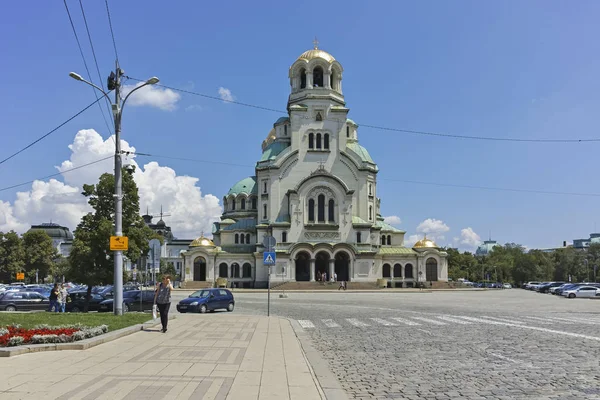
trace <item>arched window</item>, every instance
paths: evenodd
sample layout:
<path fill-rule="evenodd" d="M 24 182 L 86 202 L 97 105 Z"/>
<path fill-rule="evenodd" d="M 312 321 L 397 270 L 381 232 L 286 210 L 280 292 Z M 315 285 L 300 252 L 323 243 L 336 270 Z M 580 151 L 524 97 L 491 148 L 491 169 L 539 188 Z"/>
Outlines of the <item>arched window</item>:
<path fill-rule="evenodd" d="M 244 210 L 245 210 L 246 206 L 246 202 L 245 198 L 242 198 L 241 201 L 241 209 Z"/>
<path fill-rule="evenodd" d="M 394 277 L 401 277 L 402 275 L 402 266 L 398 263 L 394 265 L 393 274 Z"/>
<path fill-rule="evenodd" d="M 335 201 L 332 199 L 330 199 L 328 203 L 328 221 L 331 222 L 335 222 Z"/>
<path fill-rule="evenodd" d="M 316 135 L 316 147 L 317 149 L 321 149 L 321 135 L 322 134 L 318 133 Z"/>
<path fill-rule="evenodd" d="M 318 196 L 318 222 L 324 222 L 325 220 L 325 196 L 322 194 Z"/>
<path fill-rule="evenodd" d="M 233 263 L 231 267 L 232 271 L 231 272 L 232 278 L 239 278 L 240 276 L 240 267 L 238 263 Z"/>
<path fill-rule="evenodd" d="M 371 206 L 369 206 L 369 220 L 372 220 L 372 215 L 373 207 Z"/>
<path fill-rule="evenodd" d="M 284 135 L 287 136 L 287 125 L 284 125 Z"/>
<path fill-rule="evenodd" d="M 239 243 L 239 235 L 236 233 L 234 237 L 234 243 L 237 244 Z"/>
<path fill-rule="evenodd" d="M 245 236 L 246 235 L 242 234 L 240 236 L 240 243 L 243 244 L 245 243 Z"/>
<path fill-rule="evenodd" d="M 254 209 L 254 211 L 257 207 L 257 200 L 256 198 L 252 198 L 251 203 L 252 201 L 252 209 Z"/>
<path fill-rule="evenodd" d="M 385 235 L 382 235 L 381 238 L 381 245 L 385 245 L 386 243 L 386 239 Z"/>
<path fill-rule="evenodd" d="M 333 77 L 334 75 L 332 72 L 330 75 L 330 88 L 333 89 L 334 89 L 334 81 Z"/>
<path fill-rule="evenodd" d="M 228 203 L 226 198 L 224 198 L 223 201 L 224 210 L 226 211 L 228 208 Z"/>
<path fill-rule="evenodd" d="M 281 239 L 283 243 L 286 243 L 287 241 L 287 232 L 285 231 L 283 231 L 281 235 L 282 239 Z"/>
<path fill-rule="evenodd" d="M 315 220 L 315 203 L 314 199 L 309 199 L 308 206 L 308 221 L 310 222 L 314 222 Z"/>
<path fill-rule="evenodd" d="M 324 134 L 324 139 L 323 148 L 325 149 L 329 149 L 329 134 L 325 133 L 327 134 Z"/>
<path fill-rule="evenodd" d="M 232 199 L 231 206 L 231 210 L 234 211 L 235 211 L 236 207 L 236 203 L 235 199 Z"/>
<path fill-rule="evenodd" d="M 391 235 L 388 235 L 387 238 L 387 244 L 390 245 L 391 245 Z"/>
<path fill-rule="evenodd" d="M 323 69 L 319 66 L 318 66 L 314 68 L 313 73 L 313 86 L 316 87 L 322 87 L 324 86 L 323 81 Z"/>
<path fill-rule="evenodd" d="M 219 277 L 226 278 L 228 277 L 228 265 L 225 263 L 221 263 L 219 266 Z"/>
<path fill-rule="evenodd" d="M 361 243 L 362 239 L 361 241 L 361 232 L 357 232 L 356 235 L 356 241 L 357 243 Z"/>
<path fill-rule="evenodd" d="M 391 266 L 387 263 L 383 265 L 383 278 L 391 278 Z"/>
<path fill-rule="evenodd" d="M 350 128 L 348 125 L 346 128 L 346 135 L 348 139 L 350 136 Z"/>
<path fill-rule="evenodd" d="M 304 68 L 303 68 L 300 73 L 300 88 L 302 89 L 306 88 L 306 72 Z"/>
<path fill-rule="evenodd" d="M 251 264 L 247 263 L 244 263 L 242 268 L 243 270 L 243 278 L 250 278 L 251 276 L 251 271 L 252 269 Z"/>
<path fill-rule="evenodd" d="M 249 244 L 250 244 L 250 238 L 251 238 L 250 234 L 246 234 L 246 243 Z"/>
<path fill-rule="evenodd" d="M 267 219 L 267 206 L 265 203 L 263 206 L 263 219 Z"/>
<path fill-rule="evenodd" d="M 309 143 L 308 145 L 309 149 L 313 149 L 314 147 L 314 135 L 313 133 L 309 133 L 308 137 Z"/>
<path fill-rule="evenodd" d="M 371 197 L 372 193 L 372 184 L 369 183 L 369 194 Z"/>
<path fill-rule="evenodd" d="M 413 267 L 411 263 L 405 265 L 405 278 L 414 278 L 413 273 Z"/>

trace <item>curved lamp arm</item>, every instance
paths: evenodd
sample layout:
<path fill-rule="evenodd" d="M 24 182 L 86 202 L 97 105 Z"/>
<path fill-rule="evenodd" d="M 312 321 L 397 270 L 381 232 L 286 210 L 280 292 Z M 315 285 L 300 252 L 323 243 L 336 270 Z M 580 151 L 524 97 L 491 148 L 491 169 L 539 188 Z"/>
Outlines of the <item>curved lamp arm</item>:
<path fill-rule="evenodd" d="M 69 76 L 76 80 L 80 81 L 89 85 L 101 92 L 110 102 L 110 98 L 108 94 L 100 87 L 84 79 L 78 74 L 74 72 L 69 72 Z"/>
<path fill-rule="evenodd" d="M 127 95 L 124 99 L 121 106 L 121 111 L 118 115 L 122 115 L 122 111 L 128 98 L 132 94 L 136 91 L 144 87 L 149 85 L 153 85 L 159 82 L 159 80 L 157 77 L 153 77 L 149 79 L 145 82 L 145 83 L 135 88 L 130 92 Z"/>

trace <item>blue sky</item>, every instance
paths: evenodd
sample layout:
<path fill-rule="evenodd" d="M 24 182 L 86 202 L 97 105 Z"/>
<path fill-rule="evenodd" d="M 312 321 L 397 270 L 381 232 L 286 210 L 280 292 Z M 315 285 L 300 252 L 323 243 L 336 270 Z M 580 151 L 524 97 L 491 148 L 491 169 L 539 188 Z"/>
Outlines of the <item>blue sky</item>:
<path fill-rule="evenodd" d="M 284 111 L 289 91 L 288 68 L 301 53 L 312 47 L 313 37 L 344 66 L 343 89 L 351 117 L 356 123 L 415 130 L 490 137 L 541 138 L 599 138 L 600 81 L 599 2 L 521 1 L 485 2 L 476 1 L 300 2 L 176 2 L 110 1 L 119 59 L 127 75 L 142 79 L 157 75 L 164 84 L 219 97 L 219 87 L 228 88 L 236 100 Z M 448 187 L 398 182 L 404 180 L 564 192 L 600 193 L 596 184 L 598 143 L 577 144 L 515 143 L 442 138 L 359 128 L 359 139 L 380 167 L 378 192 L 384 216 L 398 216 L 407 235 L 416 235 L 418 226 L 430 217 L 448 226 L 436 232 L 442 244 L 451 244 L 468 227 L 485 239 L 490 232 L 498 242 L 516 242 L 531 247 L 552 247 L 575 238 L 587 237 L 599 220 L 598 197 L 538 194 Z M 0 160 L 49 130 L 94 100 L 91 89 L 67 77 L 71 70 L 87 76 L 62 2 L 10 2 L 0 17 L 2 87 L 7 95 L 1 98 L 2 132 Z M 123 138 L 141 152 L 209 161 L 224 161 L 249 167 L 138 157 L 139 165 L 153 160 L 174 170 L 178 176 L 195 176 L 203 195 L 212 194 L 220 199 L 237 180 L 253 174 L 253 165 L 260 157 L 260 144 L 280 114 L 182 94 L 171 110 L 132 105 L 124 111 Z M 72 153 L 68 147 L 80 129 L 94 129 L 105 139 L 110 138 L 99 109 L 95 106 L 32 148 L 0 166 L 0 188 L 52 174 Z M 83 1 L 103 80 L 114 65 L 114 52 L 103 1 Z M 5 211 L 11 207 L 22 224 L 40 222 L 25 218 L 61 218 L 55 211 L 44 214 L 32 199 L 25 205 L 15 205 L 17 191 L 31 191 L 31 184 L 0 192 Z M 98 81 L 78 2 L 70 0 L 68 4 L 94 80 Z M 9 225 L 0 211 L 0 227 Z M 193 236 L 194 225 L 183 236 Z"/>

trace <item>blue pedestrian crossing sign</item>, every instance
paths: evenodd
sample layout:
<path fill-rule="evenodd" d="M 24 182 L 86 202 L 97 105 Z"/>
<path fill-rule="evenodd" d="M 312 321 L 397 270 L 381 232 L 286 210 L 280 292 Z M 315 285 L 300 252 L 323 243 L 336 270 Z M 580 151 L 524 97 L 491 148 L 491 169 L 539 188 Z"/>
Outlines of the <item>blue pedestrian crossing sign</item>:
<path fill-rule="evenodd" d="M 276 256 L 275 252 L 264 252 L 263 255 L 263 261 L 264 265 L 275 265 L 276 261 Z"/>

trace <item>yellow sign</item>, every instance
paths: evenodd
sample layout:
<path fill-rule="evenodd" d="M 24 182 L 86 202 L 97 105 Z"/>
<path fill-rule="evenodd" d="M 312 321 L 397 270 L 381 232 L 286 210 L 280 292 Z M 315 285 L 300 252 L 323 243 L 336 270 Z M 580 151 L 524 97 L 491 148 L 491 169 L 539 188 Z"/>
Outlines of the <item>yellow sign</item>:
<path fill-rule="evenodd" d="M 21 272 L 20 273 L 16 273 L 16 279 L 19 280 L 24 280 L 25 276 L 25 274 Z"/>
<path fill-rule="evenodd" d="M 110 250 L 128 250 L 128 237 L 120 236 L 111 236 L 110 239 Z"/>

